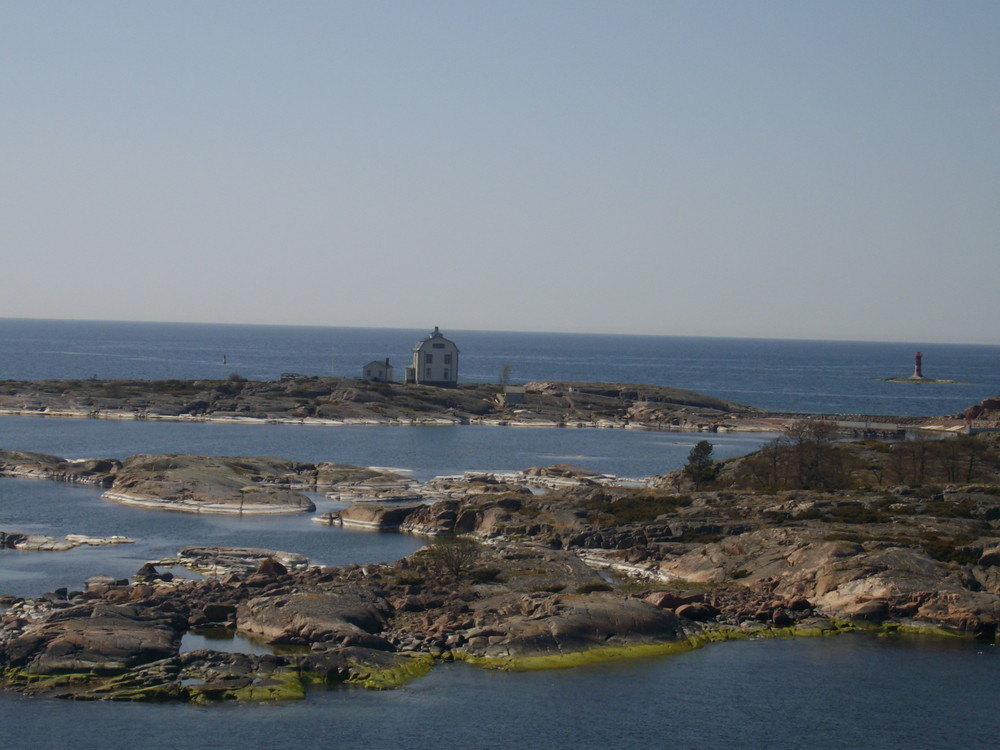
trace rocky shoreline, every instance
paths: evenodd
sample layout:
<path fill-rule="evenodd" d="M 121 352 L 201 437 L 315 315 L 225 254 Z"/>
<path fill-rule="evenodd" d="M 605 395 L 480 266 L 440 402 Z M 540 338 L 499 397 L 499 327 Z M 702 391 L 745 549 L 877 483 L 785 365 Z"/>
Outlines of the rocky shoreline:
<path fill-rule="evenodd" d="M 460 660 L 500 669 L 529 669 L 569 666 L 607 658 L 673 653 L 718 640 L 756 636 L 828 635 L 860 628 L 996 640 L 1000 631 L 1000 442 L 994 434 L 930 441 L 844 443 L 832 439 L 822 421 L 798 426 L 758 453 L 722 462 L 696 463 L 638 486 L 621 486 L 608 477 L 567 466 L 539 467 L 512 474 L 472 474 L 438 479 L 415 503 L 358 502 L 318 519 L 324 522 L 425 535 L 431 543 L 392 565 L 317 567 L 293 553 L 208 547 L 185 548 L 176 558 L 144 566 L 132 580 L 91 579 L 81 591 L 59 590 L 31 600 L 10 599 L 0 621 L 0 685 L 19 692 L 76 699 L 157 700 L 266 700 L 302 697 L 312 685 L 349 684 L 382 689 L 414 679 L 441 661 Z M 260 458 L 145 456 L 116 461 L 67 462 L 56 457 L 7 451 L 0 455 L 0 472 L 162 492 L 182 486 L 190 496 L 216 501 L 254 485 L 284 492 L 325 486 L 340 494 L 369 482 L 376 496 L 397 480 L 370 469 Z M 274 654 L 233 654 L 204 649 L 181 653 L 182 637 L 207 627 L 266 640 Z M 165 566 L 183 565 L 205 576 L 200 581 L 174 577 Z"/>
<path fill-rule="evenodd" d="M 0 381 L 0 415 L 132 420 L 187 421 L 248 424 L 370 425 L 443 425 L 476 424 L 509 426 L 619 428 L 707 431 L 734 426 L 738 416 L 746 419 L 744 426 L 752 428 L 756 412 L 751 407 L 675 388 L 614 383 L 533 382 L 524 385 L 523 401 L 513 403 L 500 387 L 486 384 L 464 384 L 450 388 L 338 378 L 296 377 L 273 381 L 250 381 L 233 375 L 223 381 Z"/>
<path fill-rule="evenodd" d="M 318 523 L 424 535 L 430 544 L 394 564 L 319 568 L 295 552 L 187 546 L 173 558 L 149 562 L 131 580 L 94 576 L 78 591 L 57 590 L 32 599 L 0 597 L 0 687 L 29 694 L 76 699 L 213 701 L 299 699 L 313 686 L 343 684 L 382 689 L 419 677 L 441 661 L 461 660 L 491 668 L 530 669 L 570 666 L 604 659 L 672 653 L 731 638 L 836 634 L 861 628 L 997 641 L 1000 636 L 1000 435 L 988 432 L 936 440 L 842 442 L 830 420 L 787 421 L 783 436 L 751 455 L 713 462 L 709 442 L 698 443 L 683 470 L 629 482 L 565 464 L 504 473 L 468 473 L 419 483 L 389 471 L 332 463 L 307 463 L 274 458 L 152 455 L 74 461 L 42 454 L 0 449 L 0 475 L 92 484 L 111 502 L 193 513 L 315 513 L 307 492 L 322 492 L 345 507 L 313 517 Z M 573 417 L 634 427 L 651 399 L 628 402 L 623 386 L 604 392 L 547 384 L 536 393 L 551 399 L 583 398 Z M 673 409 L 671 429 L 755 419 L 739 405 L 686 404 L 660 402 L 656 421 Z M 268 643 L 271 654 L 182 651 L 185 634 L 216 628 Z M 0 546 L 56 552 L 75 545 L 129 542 L 121 537 L 51 539 L 4 529 Z M 597 412 L 596 398 L 629 403 L 624 412 Z M 175 418 L 224 418 L 211 409 Z M 197 573 L 198 581 L 169 571 L 178 565 Z M 469 413 L 452 406 L 449 418 L 469 421 Z M 995 399 L 972 410 L 990 418 Z M 80 391 L 60 392 L 56 400 L 78 399 Z M 364 394 L 356 401 L 369 411 L 373 404 Z M 483 394 L 464 393 L 478 404 Z"/>
<path fill-rule="evenodd" d="M 517 670 L 570 666 L 600 659 L 675 653 L 714 641 L 753 635 L 832 634 L 853 627 L 803 613 L 782 624 L 712 624 L 722 613 L 701 594 L 622 594 L 572 553 L 524 546 L 481 545 L 469 571 L 450 571 L 427 549 L 393 565 L 290 568 L 269 557 L 252 570 L 223 572 L 201 581 L 179 580 L 148 566 L 133 582 L 91 578 L 83 592 L 55 592 L 35 600 L 14 601 L 4 615 L 0 639 L 0 681 L 3 687 L 27 694 L 81 700 L 273 700 L 303 697 L 312 686 L 343 684 L 379 689 L 395 687 L 426 673 L 437 662 L 461 660 L 487 667 Z M 276 653 L 260 655 L 198 650 L 180 653 L 183 634 L 214 627 L 268 640 Z M 218 548 L 217 554 L 231 563 L 243 551 Z"/>
<path fill-rule="evenodd" d="M 369 487 L 404 481 L 400 475 L 345 464 L 325 463 L 316 464 L 264 457 L 215 457 L 180 454 L 155 455 L 141 454 L 124 459 L 93 459 L 73 460 L 37 453 L 0 449 L 0 476 L 7 476 L 91 484 L 109 488 L 101 495 L 107 500 L 140 508 L 195 513 L 251 515 L 283 513 L 307 513 L 315 510 L 315 505 L 303 492 L 362 490 Z"/>
<path fill-rule="evenodd" d="M 637 384 L 540 381 L 523 384 L 524 393 L 511 400 L 500 386 L 478 383 L 461 384 L 452 388 L 350 379 L 295 376 L 273 381 L 251 381 L 234 374 L 225 380 L 104 381 L 100 380 L 0 381 L 0 416 L 214 423 L 252 425 L 274 424 L 312 426 L 436 426 L 479 425 L 513 427 L 624 429 L 688 432 L 774 432 L 811 414 L 764 412 L 749 406 L 675 388 Z M 824 415 L 847 435 L 885 436 L 916 429 L 954 433 L 967 427 L 971 418 L 976 429 L 1000 429 L 1000 399 L 988 399 L 964 413 L 927 418 L 861 414 Z"/>

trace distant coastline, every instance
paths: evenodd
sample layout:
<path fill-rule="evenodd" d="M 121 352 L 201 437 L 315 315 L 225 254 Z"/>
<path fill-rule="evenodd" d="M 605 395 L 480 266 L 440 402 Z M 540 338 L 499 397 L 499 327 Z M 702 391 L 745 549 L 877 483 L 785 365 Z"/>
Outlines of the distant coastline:
<path fill-rule="evenodd" d="M 273 381 L 251 381 L 234 375 L 224 380 L 121 381 L 117 380 L 29 381 L 0 381 L 0 415 L 99 419 L 229 423 L 233 424 L 372 425 L 448 425 L 477 424 L 507 426 L 624 428 L 690 431 L 713 431 L 741 424 L 743 429 L 754 429 L 754 415 L 767 419 L 752 407 L 679 389 L 658 386 L 611 383 L 535 382 L 518 388 L 516 397 L 495 385 L 465 384 L 452 388 L 351 379 L 296 376 Z M 755 429 L 774 429 L 766 421 Z"/>
<path fill-rule="evenodd" d="M 625 383 L 532 382 L 518 388 L 515 401 L 498 386 L 468 382 L 452 388 L 340 378 L 296 376 L 273 381 L 251 381 L 235 375 L 223 380 L 92 380 L 0 381 L 0 416 L 18 416 L 135 421 L 202 422 L 254 425 L 274 424 L 315 426 L 378 425 L 386 426 L 483 425 L 518 427 L 623 429 L 687 432 L 772 432 L 798 419 L 819 418 L 833 422 L 849 433 L 886 435 L 912 429 L 956 432 L 966 424 L 959 415 L 931 415 L 923 416 L 771 412 L 681 389 Z"/>
<path fill-rule="evenodd" d="M 461 382 L 484 384 L 499 383 L 504 365 L 510 364 L 509 383 L 517 385 L 542 381 L 636 383 L 675 387 L 757 407 L 760 411 L 832 414 L 886 414 L 917 417 L 958 413 L 969 405 L 1000 393 L 995 364 L 1000 354 L 1000 347 L 987 345 L 932 344 L 581 334 L 533 333 L 454 330 L 454 336 L 461 349 Z M 235 374 L 257 381 L 275 380 L 284 372 L 350 378 L 361 376 L 364 363 L 396 356 L 410 349 L 423 328 L 394 329 L 245 325 L 6 320 L 0 338 L 0 380 L 34 381 L 42 379 L 161 380 L 220 380 Z M 877 378 L 910 374 L 908 365 L 916 348 L 923 348 L 926 375 L 965 384 L 905 390 Z"/>

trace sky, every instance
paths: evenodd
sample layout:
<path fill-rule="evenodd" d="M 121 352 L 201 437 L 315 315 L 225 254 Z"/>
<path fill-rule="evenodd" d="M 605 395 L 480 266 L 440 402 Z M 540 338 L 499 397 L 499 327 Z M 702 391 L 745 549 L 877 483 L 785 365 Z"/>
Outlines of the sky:
<path fill-rule="evenodd" d="M 123 0 L 0 0 L 0 317 L 395 327 L 1000 344 L 995 290 L 1000 263 L 1000 5 L 993 0 L 760 2 L 592 0 L 333 1 Z"/>

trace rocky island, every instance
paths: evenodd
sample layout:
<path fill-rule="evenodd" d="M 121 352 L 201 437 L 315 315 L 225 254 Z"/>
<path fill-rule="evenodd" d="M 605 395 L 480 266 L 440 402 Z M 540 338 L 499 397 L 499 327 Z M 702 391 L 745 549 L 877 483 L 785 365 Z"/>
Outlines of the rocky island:
<path fill-rule="evenodd" d="M 450 388 L 352 379 L 296 376 L 274 381 L 250 381 L 235 375 L 220 381 L 124 381 L 118 380 L 0 381 L 0 415 L 200 421 L 336 424 L 491 424 L 541 426 L 624 427 L 707 429 L 756 412 L 748 406 L 670 387 L 607 383 L 534 382 L 525 385 L 521 400 L 509 398 L 501 387 L 484 384 L 463 384 Z"/>
<path fill-rule="evenodd" d="M 824 635 L 860 628 L 995 640 L 1000 619 L 1000 446 L 996 433 L 931 440 L 841 442 L 822 420 L 791 423 L 781 438 L 756 453 L 722 462 L 712 460 L 710 443 L 696 445 L 685 468 L 629 488 L 570 466 L 536 467 L 511 476 L 469 475 L 439 481 L 423 503 L 349 505 L 326 520 L 427 535 L 428 546 L 392 564 L 326 568 L 278 551 L 202 547 L 186 549 L 173 560 L 152 561 L 128 581 L 94 577 L 78 591 L 59 590 L 34 599 L 9 599 L 0 624 L 0 684 L 19 692 L 78 699 L 259 700 L 300 697 L 313 685 L 345 683 L 377 688 L 391 687 L 423 674 L 441 660 L 459 660 L 507 670 L 567 666 L 597 659 L 677 652 L 717 640 L 755 636 Z M 344 466 L 242 459 L 218 475 L 227 487 L 258 478 L 285 489 L 363 479 Z M 8 452 L 2 470 L 115 486 L 132 461 L 80 463 Z M 184 634 L 216 627 L 268 642 L 275 652 L 262 655 L 179 649 Z M 172 576 L 168 565 L 187 565 L 205 575 L 197 581 Z M 225 459 L 181 461 L 199 477 Z M 159 466 L 164 457 L 135 457 L 135 466 Z M 198 493 L 216 497 L 206 485 Z"/>
<path fill-rule="evenodd" d="M 123 420 L 330 425 L 360 424 L 383 425 L 450 425 L 473 424 L 512 426 L 618 428 L 712 432 L 719 431 L 773 431 L 791 419 L 806 418 L 811 415 L 762 411 L 743 404 L 670 387 L 621 383 L 538 381 L 518 386 L 516 395 L 497 385 L 468 383 L 448 387 L 327 377 L 287 376 L 275 381 L 251 381 L 234 374 L 224 380 L 78 380 L 0 381 L 0 415 Z M 908 417 L 857 414 L 825 415 L 857 433 L 878 425 L 880 434 L 921 427 L 957 431 L 974 419 L 989 427 L 1000 426 L 998 399 L 987 399 L 963 413 L 933 417 Z"/>
<path fill-rule="evenodd" d="M 73 461 L 43 454 L 0 449 L 0 475 L 82 483 L 108 487 L 102 497 L 116 502 L 143 508 L 194 513 L 253 514 L 312 512 L 316 507 L 302 491 L 318 492 L 370 487 L 374 479 L 383 486 L 407 481 L 398 475 L 345 464 L 325 463 L 315 464 L 263 457 L 213 457 L 189 455 L 136 455 L 121 461 L 114 459 L 87 459 Z"/>

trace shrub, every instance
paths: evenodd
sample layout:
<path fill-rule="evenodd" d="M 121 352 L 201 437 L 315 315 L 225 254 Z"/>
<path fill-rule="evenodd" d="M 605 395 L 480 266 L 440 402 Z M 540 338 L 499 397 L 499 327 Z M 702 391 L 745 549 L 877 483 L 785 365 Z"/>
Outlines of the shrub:
<path fill-rule="evenodd" d="M 922 510 L 922 514 L 932 516 L 939 518 L 973 518 L 975 515 L 975 509 L 973 503 L 967 500 L 955 502 L 942 500 L 937 500 L 925 504 Z"/>
<path fill-rule="evenodd" d="M 685 543 L 706 544 L 717 542 L 725 538 L 725 534 L 707 532 L 693 531 L 689 531 L 683 533 L 680 537 L 680 541 Z"/>
<path fill-rule="evenodd" d="M 583 584 L 577 587 L 576 591 L 580 594 L 586 594 L 596 592 L 612 591 L 613 587 L 606 583 L 602 582 L 594 582 L 592 583 Z"/>
<path fill-rule="evenodd" d="M 952 562 L 960 564 L 972 564 L 977 562 L 981 554 L 979 550 L 954 546 L 954 540 L 943 539 L 925 542 L 921 548 L 933 559 L 943 562 Z"/>
<path fill-rule="evenodd" d="M 859 504 L 847 504 L 832 507 L 827 512 L 825 518 L 829 521 L 857 524 L 884 523 L 891 521 L 891 517 L 879 509 L 869 507 Z"/>
<path fill-rule="evenodd" d="M 424 555 L 429 564 L 443 572 L 458 578 L 470 570 L 475 563 L 479 560 L 481 553 L 480 543 L 468 536 L 456 535 L 446 535 L 435 538 L 429 547 L 425 550 Z"/>
<path fill-rule="evenodd" d="M 470 572 L 470 577 L 475 581 L 481 583 L 486 583 L 491 582 L 497 579 L 501 572 L 500 568 L 488 567 L 483 568 L 476 568 Z"/>
<path fill-rule="evenodd" d="M 396 584 L 402 586 L 418 586 L 424 584 L 424 577 L 416 572 L 408 571 L 406 572 L 401 572 L 396 575 Z"/>
<path fill-rule="evenodd" d="M 614 498 L 604 493 L 597 493 L 582 504 L 584 508 L 606 517 L 609 525 L 651 521 L 662 515 L 676 512 L 678 508 L 690 505 L 692 501 L 689 496 L 651 495 L 635 494 Z"/>

